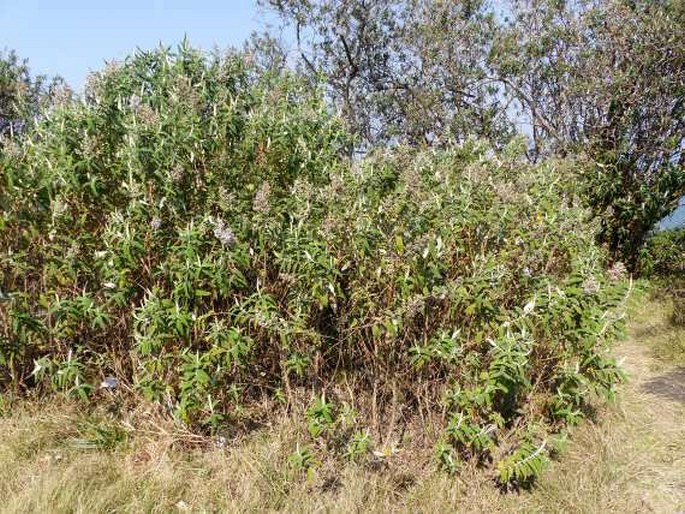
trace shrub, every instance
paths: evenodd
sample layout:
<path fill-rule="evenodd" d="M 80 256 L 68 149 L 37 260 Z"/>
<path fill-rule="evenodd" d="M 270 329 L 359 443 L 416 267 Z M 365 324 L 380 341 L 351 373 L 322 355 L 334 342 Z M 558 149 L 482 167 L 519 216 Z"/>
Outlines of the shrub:
<path fill-rule="evenodd" d="M 640 266 L 642 274 L 646 276 L 658 276 L 665 277 L 679 275 L 685 275 L 685 228 L 663 230 L 655 233 L 648 239 L 641 251 L 640 258 Z"/>
<path fill-rule="evenodd" d="M 115 376 L 198 430 L 256 421 L 270 414 L 275 405 L 315 398 L 305 413 L 310 438 L 356 459 L 372 445 L 368 430 L 388 424 L 388 432 L 424 415 L 441 422 L 439 461 L 452 464 L 456 454 L 499 463 L 502 481 L 526 479 L 540 469 L 548 435 L 581 418 L 591 392 L 610 397 L 621 375 L 606 348 L 621 326 L 616 311 L 624 292 L 623 285 L 604 276 L 604 254 L 593 244 L 596 227 L 588 225 L 574 188 L 572 163 L 549 161 L 534 167 L 523 162 L 513 146 L 497 156 L 476 141 L 447 151 L 418 152 L 400 148 L 350 163 L 341 158 L 348 142 L 337 119 L 326 112 L 323 96 L 295 76 L 258 74 L 238 55 L 209 59 L 184 46 L 176 54 L 163 50 L 138 55 L 93 77 L 84 101 L 56 109 L 18 155 L 5 156 L 0 173 L 0 238 L 3 300 L 0 316 L 0 363 L 6 387 L 47 387 L 88 398 L 104 376 Z"/>
<path fill-rule="evenodd" d="M 676 228 L 657 232 L 649 238 L 640 253 L 640 267 L 642 275 L 649 277 L 658 285 L 657 290 L 659 294 L 670 298 L 673 303 L 673 313 L 670 320 L 676 325 L 685 326 L 685 228 Z"/>

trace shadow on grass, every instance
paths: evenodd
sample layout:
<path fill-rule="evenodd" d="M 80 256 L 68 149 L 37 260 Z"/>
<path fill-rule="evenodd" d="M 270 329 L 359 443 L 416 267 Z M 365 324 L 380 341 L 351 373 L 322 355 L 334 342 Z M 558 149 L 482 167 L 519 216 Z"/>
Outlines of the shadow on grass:
<path fill-rule="evenodd" d="M 685 367 L 679 367 L 663 375 L 654 378 L 645 383 L 642 387 L 642 391 L 655 395 L 679 402 L 685 404 Z"/>
<path fill-rule="evenodd" d="M 633 329 L 632 336 L 637 340 L 642 340 L 656 337 L 672 329 L 673 324 L 669 320 L 665 320 L 657 323 L 639 327 Z"/>

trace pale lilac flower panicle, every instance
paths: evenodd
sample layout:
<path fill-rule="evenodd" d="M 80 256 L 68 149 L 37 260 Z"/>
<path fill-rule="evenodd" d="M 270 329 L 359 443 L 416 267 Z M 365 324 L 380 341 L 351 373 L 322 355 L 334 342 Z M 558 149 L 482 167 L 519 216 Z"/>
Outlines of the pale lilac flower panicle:
<path fill-rule="evenodd" d="M 425 306 L 425 300 L 423 296 L 419 295 L 413 295 L 409 300 L 406 306 L 406 314 L 407 318 L 411 319 L 421 312 L 422 312 Z"/>
<path fill-rule="evenodd" d="M 415 167 L 410 167 L 405 169 L 403 173 L 403 178 L 407 192 L 411 194 L 415 194 L 420 192 L 422 184 L 421 179 L 421 175 Z"/>
<path fill-rule="evenodd" d="M 257 212 L 264 214 L 268 212 L 269 206 L 269 201 L 271 193 L 271 187 L 269 183 L 265 181 L 257 192 L 254 199 L 253 205 L 253 209 Z"/>
<path fill-rule="evenodd" d="M 590 295 L 594 295 L 599 291 L 600 287 L 599 282 L 592 276 L 585 279 L 582 284 L 582 288 L 585 294 Z"/>
<path fill-rule="evenodd" d="M 158 116 L 155 110 L 150 106 L 146 104 L 142 104 L 137 111 L 137 113 L 142 122 L 148 125 L 154 125 L 158 120 Z"/>
<path fill-rule="evenodd" d="M 151 125 L 156 123 L 159 118 L 156 111 L 149 105 L 143 103 L 141 98 L 137 95 L 132 95 L 129 99 L 129 107 L 144 124 Z"/>
<path fill-rule="evenodd" d="M 184 170 L 182 166 L 178 164 L 177 163 L 172 169 L 170 174 L 172 181 L 177 183 L 181 181 L 183 179 L 184 175 Z"/>
<path fill-rule="evenodd" d="M 8 138 L 3 137 L 0 141 L 0 147 L 4 145 L 4 151 L 6 155 L 12 158 L 17 159 L 21 158 L 23 153 L 21 147 L 14 141 Z"/>
<path fill-rule="evenodd" d="M 611 267 L 608 271 L 608 275 L 611 280 L 615 282 L 626 278 L 627 274 L 627 270 L 625 265 L 621 262 L 617 260 Z"/>
<path fill-rule="evenodd" d="M 137 95 L 132 95 L 129 99 L 129 107 L 134 111 L 139 109 L 141 105 L 141 98 Z"/>
<path fill-rule="evenodd" d="M 233 245 L 237 241 L 234 233 L 230 227 L 226 226 L 224 221 L 220 218 L 216 220 L 214 229 L 213 234 L 221 243 L 223 245 L 228 247 Z"/>

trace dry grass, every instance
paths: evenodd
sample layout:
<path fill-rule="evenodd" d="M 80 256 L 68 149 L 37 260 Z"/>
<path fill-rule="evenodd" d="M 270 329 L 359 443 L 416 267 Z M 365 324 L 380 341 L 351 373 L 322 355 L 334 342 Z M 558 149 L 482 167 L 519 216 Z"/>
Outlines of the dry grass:
<path fill-rule="evenodd" d="M 341 470 L 332 468 L 332 463 L 322 463 L 311 477 L 293 471 L 287 460 L 297 442 L 297 431 L 287 420 L 254 434 L 227 449 L 179 445 L 178 432 L 152 415 L 137 414 L 136 430 L 127 439 L 101 414 L 84 415 L 76 404 L 38 405 L 24 402 L 12 405 L 0 419 L 0 508 L 4 512 L 230 512 L 234 511 L 351 512 L 411 511 L 416 512 L 675 512 L 685 509 L 685 397 L 679 396 L 677 363 L 669 362 L 669 346 L 684 345 L 685 331 L 669 324 L 671 306 L 664 300 L 649 299 L 643 293 L 633 306 L 630 335 L 616 350 L 630 376 L 617 404 L 599 411 L 596 421 L 587 421 L 574 430 L 567 450 L 529 493 L 501 494 L 482 471 L 466 468 L 455 478 L 436 473 L 431 462 L 397 454 L 390 463 L 372 468 L 350 465 Z M 661 391 L 655 384 L 676 385 Z M 114 447 L 107 452 L 97 445 Z"/>

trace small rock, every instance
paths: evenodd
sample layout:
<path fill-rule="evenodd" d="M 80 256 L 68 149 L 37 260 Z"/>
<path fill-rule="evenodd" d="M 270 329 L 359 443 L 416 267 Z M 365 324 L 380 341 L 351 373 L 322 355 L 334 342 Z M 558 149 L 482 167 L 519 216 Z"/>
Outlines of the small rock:
<path fill-rule="evenodd" d="M 101 382 L 100 387 L 102 389 L 107 389 L 112 390 L 117 388 L 118 386 L 118 380 L 114 377 L 108 376 L 110 377 L 107 377 Z"/>

